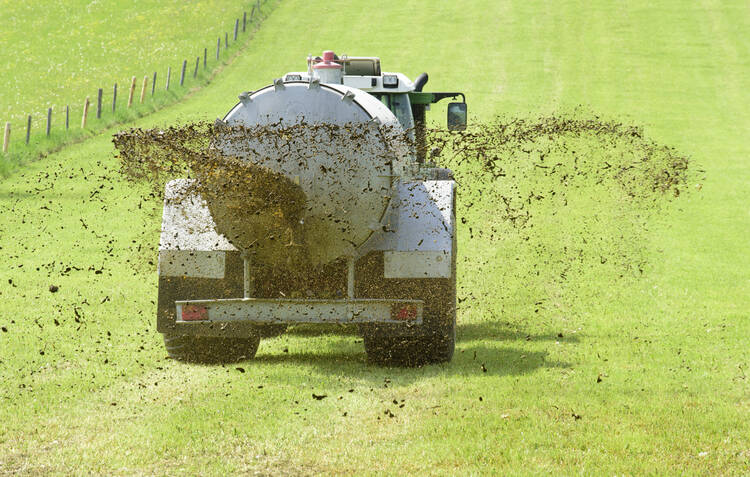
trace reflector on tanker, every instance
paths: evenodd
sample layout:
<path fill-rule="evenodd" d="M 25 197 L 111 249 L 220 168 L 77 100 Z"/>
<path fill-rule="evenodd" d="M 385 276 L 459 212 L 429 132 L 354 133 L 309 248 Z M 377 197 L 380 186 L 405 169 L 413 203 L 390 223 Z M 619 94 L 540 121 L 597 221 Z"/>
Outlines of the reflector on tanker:
<path fill-rule="evenodd" d="M 208 312 L 207 308 L 203 306 L 192 305 L 188 305 L 184 307 L 183 306 L 181 316 L 183 321 L 191 321 L 208 320 Z"/>

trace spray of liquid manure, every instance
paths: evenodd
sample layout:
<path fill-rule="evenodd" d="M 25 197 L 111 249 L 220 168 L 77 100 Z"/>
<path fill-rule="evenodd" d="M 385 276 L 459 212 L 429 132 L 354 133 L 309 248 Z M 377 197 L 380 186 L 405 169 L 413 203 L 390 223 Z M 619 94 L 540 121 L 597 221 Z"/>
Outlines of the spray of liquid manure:
<path fill-rule="evenodd" d="M 277 124 L 250 128 L 200 123 L 164 129 L 135 129 L 117 134 L 114 139 L 125 178 L 152 186 L 152 198 L 161 198 L 168 178 L 192 178 L 183 195 L 199 194 L 207 202 L 218 231 L 239 249 L 251 252 L 255 261 L 290 271 L 283 274 L 287 292 L 302 294 L 311 281 L 320 281 L 330 257 L 345 249 L 361 226 L 346 205 L 370 198 L 363 206 L 380 213 L 388 190 L 352 190 L 340 185 L 354 182 L 352 175 L 388 176 L 409 150 L 419 150 L 431 165 L 451 169 L 458 184 L 459 270 L 459 302 L 475 297 L 471 290 L 479 270 L 497 282 L 492 299 L 510 302 L 521 288 L 543 296 L 539 300 L 558 299 L 566 282 L 595 268 L 614 277 L 639 276 L 648 262 L 648 232 L 653 220 L 675 198 L 686 192 L 690 173 L 688 159 L 674 149 L 649 139 L 641 128 L 612 121 L 563 115 L 537 118 L 498 118 L 460 132 L 437 129 L 405 133 L 362 124 L 348 125 Z M 316 205 L 331 211 L 317 223 L 305 223 L 304 216 L 312 201 L 299 185 L 299 175 L 314 175 L 326 203 Z M 372 166 L 362 169 L 351 162 L 366 156 Z M 337 243 L 329 248 L 318 246 L 329 238 Z M 414 137 L 425 137 L 424 145 L 414 143 Z M 384 142 L 390 146 L 384 150 L 374 146 Z M 280 164 L 292 164 L 294 170 L 285 170 Z"/>
<path fill-rule="evenodd" d="M 563 311 L 574 305 L 601 299 L 642 275 L 653 259 L 650 234 L 675 199 L 686 194 L 693 175 L 688 158 L 674 149 L 648 138 L 640 127 L 594 117 L 582 118 L 577 114 L 531 118 L 501 118 L 460 133 L 437 130 L 428 132 L 429 152 L 441 165 L 452 169 L 460 186 L 458 215 L 461 238 L 474 244 L 474 251 L 462 253 L 463 275 L 459 275 L 459 306 L 466 310 L 474 307 L 483 315 L 498 315 L 482 306 L 482 302 L 500 304 L 499 313 L 508 308 L 523 313 L 537 313 L 546 308 Z M 493 287 L 483 286 L 476 270 L 492 278 Z"/>

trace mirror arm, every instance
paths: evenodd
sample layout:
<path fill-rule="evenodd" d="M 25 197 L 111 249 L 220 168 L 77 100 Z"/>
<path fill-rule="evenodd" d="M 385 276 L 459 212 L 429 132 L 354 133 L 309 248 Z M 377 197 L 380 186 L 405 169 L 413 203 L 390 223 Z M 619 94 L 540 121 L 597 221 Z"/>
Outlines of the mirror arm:
<path fill-rule="evenodd" d="M 464 104 L 466 102 L 464 93 L 458 92 L 431 92 L 433 99 L 432 103 L 436 103 L 443 99 L 448 98 L 454 98 L 460 95 Z"/>

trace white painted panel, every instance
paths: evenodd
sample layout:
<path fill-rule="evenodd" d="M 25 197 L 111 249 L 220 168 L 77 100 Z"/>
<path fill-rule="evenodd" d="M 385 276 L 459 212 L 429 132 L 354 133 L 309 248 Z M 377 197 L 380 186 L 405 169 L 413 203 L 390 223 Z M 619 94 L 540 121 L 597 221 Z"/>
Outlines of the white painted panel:
<path fill-rule="evenodd" d="M 415 181 L 417 182 L 399 183 L 398 193 L 393 202 L 394 209 L 389 224 L 392 230 L 379 236 L 377 241 L 373 241 L 370 250 L 415 251 L 442 251 L 450 254 L 452 250 L 454 223 L 453 199 L 455 182 L 451 181 Z"/>
<path fill-rule="evenodd" d="M 451 256 L 449 252 L 443 251 L 386 251 L 384 254 L 384 278 L 451 278 Z"/>
<path fill-rule="evenodd" d="M 372 82 L 372 76 L 355 76 L 345 75 L 343 78 L 343 85 L 365 90 L 373 89 Z"/>
<path fill-rule="evenodd" d="M 158 269 L 160 276 L 173 276 L 203 278 L 223 279 L 225 275 L 225 263 L 226 255 L 224 251 L 169 250 L 160 250 L 159 255 Z"/>
<path fill-rule="evenodd" d="M 402 183 L 399 189 L 399 216 L 398 245 L 395 250 L 406 251 L 428 250 L 432 251 L 439 250 L 450 251 L 452 247 L 452 209 L 453 189 L 451 181 L 424 181 L 425 182 Z"/>
<path fill-rule="evenodd" d="M 165 203 L 163 212 L 160 242 L 160 250 L 236 250 L 223 235 L 218 234 L 215 229 L 215 224 L 205 201 L 190 188 L 194 181 L 189 179 L 176 179 L 167 183 L 165 193 Z"/>

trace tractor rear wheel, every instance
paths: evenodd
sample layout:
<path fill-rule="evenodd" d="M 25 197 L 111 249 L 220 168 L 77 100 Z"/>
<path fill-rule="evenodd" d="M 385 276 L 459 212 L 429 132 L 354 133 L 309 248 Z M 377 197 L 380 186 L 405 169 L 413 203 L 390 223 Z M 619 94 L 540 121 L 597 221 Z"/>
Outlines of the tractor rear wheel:
<path fill-rule="evenodd" d="M 257 335 L 249 338 L 231 338 L 184 335 L 164 334 L 165 347 L 170 358 L 182 361 L 200 363 L 210 363 L 235 362 L 253 358 L 257 352 L 261 337 Z"/>
<path fill-rule="evenodd" d="M 393 325 L 373 323 L 360 325 L 360 329 L 368 359 L 372 363 L 389 366 L 419 366 L 427 364 L 446 363 L 452 359 L 455 347 L 456 331 L 456 300 L 455 245 L 453 250 L 450 277 L 432 278 L 384 278 L 384 252 L 371 252 L 358 262 L 356 271 L 358 295 L 363 297 L 393 299 L 411 299 L 422 300 L 424 304 L 422 324 L 405 330 L 402 325 Z"/>
<path fill-rule="evenodd" d="M 426 317 L 425 321 L 429 323 L 423 333 L 416 336 L 401 336 L 381 327 L 369 330 L 362 334 L 368 361 L 374 364 L 389 366 L 401 366 L 410 367 L 449 362 L 452 358 L 455 347 L 455 312 L 451 312 L 450 316 Z"/>

